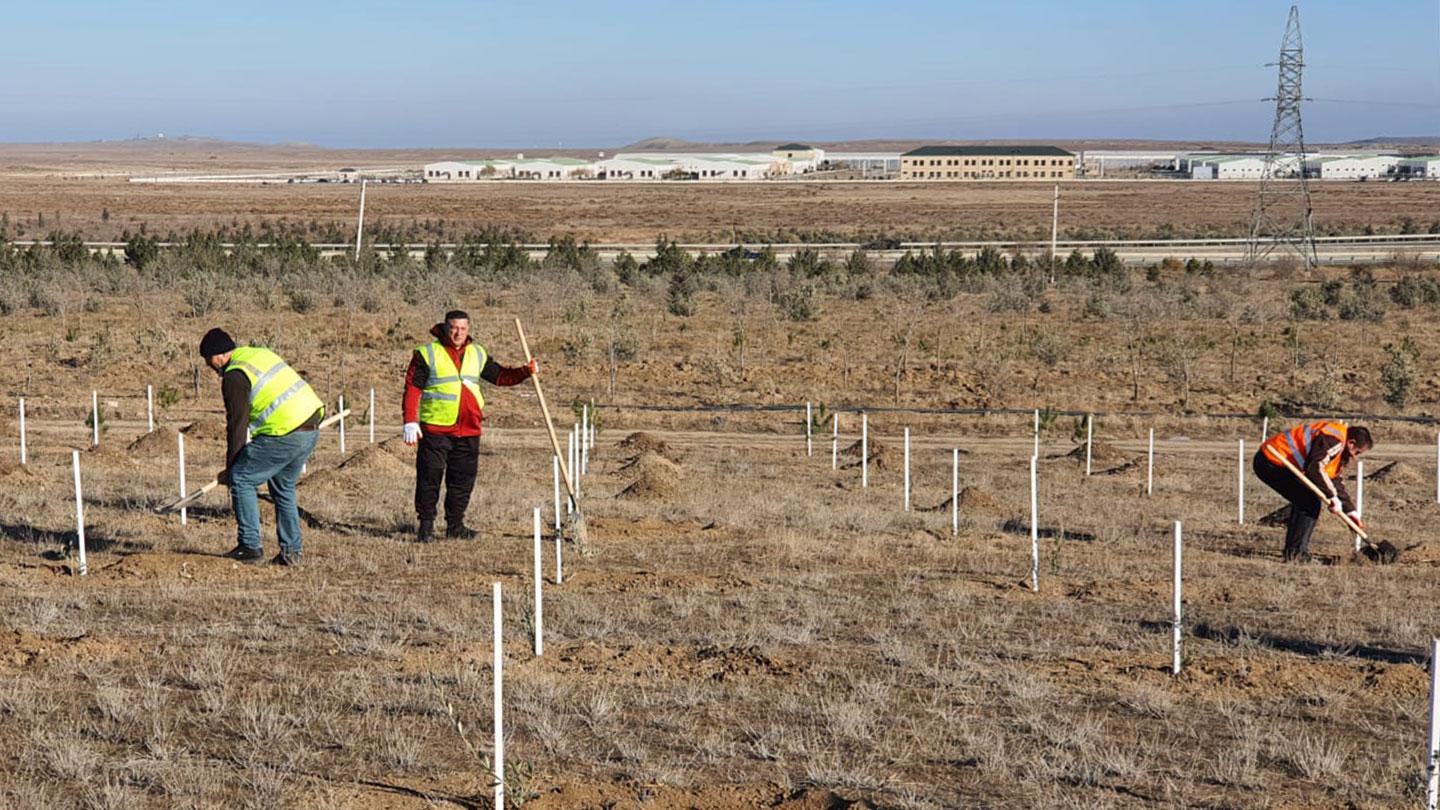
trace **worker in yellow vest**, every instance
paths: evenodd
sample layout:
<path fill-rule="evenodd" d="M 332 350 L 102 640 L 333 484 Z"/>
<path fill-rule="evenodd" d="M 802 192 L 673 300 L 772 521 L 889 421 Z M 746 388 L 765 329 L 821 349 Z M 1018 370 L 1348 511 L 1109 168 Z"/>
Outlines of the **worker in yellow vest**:
<path fill-rule="evenodd" d="M 279 554 L 270 562 L 280 565 L 299 565 L 302 552 L 300 523 L 295 494 L 296 483 L 318 440 L 318 427 L 324 417 L 324 404 L 306 381 L 278 355 L 266 348 L 236 346 L 232 338 L 218 327 L 204 334 L 199 353 L 220 377 L 227 422 L 226 466 L 216 478 L 229 488 L 237 525 L 237 546 L 224 556 L 249 564 L 263 562 L 257 488 L 266 483 L 275 507 Z"/>
<path fill-rule="evenodd" d="M 431 329 L 432 341 L 416 347 L 407 370 L 403 403 L 403 438 L 406 444 L 417 445 L 415 503 L 418 542 L 432 542 L 441 482 L 445 485 L 446 537 L 454 539 L 474 539 L 477 534 L 463 523 L 477 473 L 484 400 L 480 381 L 505 387 L 521 384 L 539 369 L 535 359 L 521 367 L 506 367 L 495 362 L 484 349 L 469 338 L 470 318 L 463 310 L 452 310 Z"/>
<path fill-rule="evenodd" d="M 1361 517 L 1344 483 L 1342 472 L 1349 463 L 1373 447 L 1373 439 L 1368 429 L 1360 426 L 1350 427 L 1345 422 L 1328 420 L 1299 425 L 1268 438 L 1254 456 L 1253 469 L 1258 477 L 1291 504 L 1283 556 L 1286 562 L 1305 562 L 1310 560 L 1309 547 L 1310 539 L 1323 507 L 1340 514 L 1346 514 L 1363 528 Z M 1285 468 L 1284 461 L 1288 461 L 1327 495 L 1323 502 L 1289 470 Z"/>

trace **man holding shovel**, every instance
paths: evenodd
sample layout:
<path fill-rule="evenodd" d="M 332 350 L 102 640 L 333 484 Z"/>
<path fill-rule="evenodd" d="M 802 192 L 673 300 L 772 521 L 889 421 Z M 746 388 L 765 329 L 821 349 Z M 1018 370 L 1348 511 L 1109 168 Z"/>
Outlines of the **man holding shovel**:
<path fill-rule="evenodd" d="M 271 563 L 288 566 L 299 564 L 301 557 L 300 521 L 295 496 L 295 485 L 318 440 L 318 429 L 324 417 L 324 403 L 304 379 L 273 351 L 256 347 L 238 347 L 227 333 L 217 328 L 205 333 L 199 348 L 208 365 L 221 377 L 227 424 L 227 465 L 215 480 L 229 487 L 237 525 L 238 545 L 224 556 L 250 564 L 263 562 L 257 489 L 265 482 L 274 504 L 280 552 Z"/>
<path fill-rule="evenodd" d="M 1288 501 L 1291 506 L 1283 555 L 1285 561 L 1307 562 L 1310 558 L 1309 543 L 1322 508 L 1328 508 L 1363 532 L 1364 527 L 1353 501 L 1344 484 L 1342 473 L 1348 464 L 1373 447 L 1371 433 L 1364 427 L 1351 427 L 1341 421 L 1321 421 L 1302 425 L 1268 438 L 1254 456 L 1253 469 L 1259 478 Z"/>
<path fill-rule="evenodd" d="M 467 313 L 454 309 L 430 330 L 434 340 L 415 349 L 406 373 L 403 403 L 403 440 L 408 445 L 417 445 L 415 503 L 418 526 L 416 540 L 423 543 L 433 541 L 440 486 L 445 485 L 446 537 L 454 539 L 475 539 L 476 533 L 463 524 L 477 472 L 484 399 L 480 386 L 480 380 L 502 387 L 522 384 L 538 371 L 538 362 L 532 359 L 522 367 L 501 366 L 469 337 L 470 320 Z"/>

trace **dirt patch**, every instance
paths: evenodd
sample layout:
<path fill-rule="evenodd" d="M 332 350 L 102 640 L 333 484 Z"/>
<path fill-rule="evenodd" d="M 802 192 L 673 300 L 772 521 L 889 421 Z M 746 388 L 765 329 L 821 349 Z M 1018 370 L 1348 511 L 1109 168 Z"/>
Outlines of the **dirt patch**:
<path fill-rule="evenodd" d="M 377 444 L 355 453 L 338 465 L 336 469 L 353 475 L 385 475 L 404 476 L 413 474 L 413 464 L 408 464 L 397 456 L 383 444 Z"/>
<path fill-rule="evenodd" d="M 0 671 L 16 671 L 64 660 L 80 661 L 88 663 L 106 663 L 137 656 L 141 652 L 133 643 L 122 640 L 85 635 L 70 637 L 54 637 L 34 634 L 24 631 L 16 630 L 8 632 L 0 632 Z"/>
<path fill-rule="evenodd" d="M 642 679 L 703 679 L 721 681 L 735 678 L 782 677 L 791 674 L 793 668 L 753 646 L 728 648 L 714 646 L 696 647 L 681 645 L 609 645 L 588 641 L 559 645 L 552 656 L 548 648 L 546 657 L 534 664 L 559 673 Z"/>
<path fill-rule="evenodd" d="M 0 459 L 0 482 L 8 486 L 17 486 L 36 481 L 38 477 L 29 465 L 22 465 L 16 459 Z"/>
<path fill-rule="evenodd" d="M 726 593 L 749 586 L 749 582 L 732 574 L 711 575 L 649 571 L 619 572 L 602 572 L 581 570 L 565 576 L 564 588 L 593 593 L 622 593 L 654 591 L 659 592 L 682 590 L 689 592 Z"/>
<path fill-rule="evenodd" d="M 637 784 L 613 781 L 596 783 L 560 784 L 541 791 L 538 797 L 526 802 L 526 806 L 546 810 L 727 810 L 872 810 L 878 806 L 865 799 L 850 799 L 826 789 L 786 790 L 776 785 L 726 784 L 684 788 L 651 783 Z"/>
<path fill-rule="evenodd" d="M 130 453 L 148 457 L 152 457 L 164 454 L 176 454 L 178 442 L 177 440 L 178 432 L 173 427 L 162 426 L 135 439 L 125 449 Z"/>
<path fill-rule="evenodd" d="M 189 424 L 180 431 L 185 434 L 188 440 L 195 441 L 218 441 L 222 442 L 227 440 L 227 432 L 225 419 L 220 416 L 207 416 Z"/>
<path fill-rule="evenodd" d="M 989 512 L 996 513 L 1005 511 L 1005 507 L 992 494 L 974 487 L 964 487 L 959 494 L 959 508 L 962 513 L 973 512 Z M 916 511 L 933 512 L 950 511 L 953 498 L 948 498 L 936 506 L 925 508 L 920 508 Z"/>
<path fill-rule="evenodd" d="M 203 553 L 172 553 L 154 552 L 127 554 L 114 563 L 91 572 L 106 577 L 147 581 L 154 580 L 182 580 L 200 582 L 229 581 L 254 575 L 264 570 L 264 566 L 248 566 L 219 555 L 226 549 L 217 547 L 213 554 Z"/>
<path fill-rule="evenodd" d="M 1397 492 L 1401 490 L 1415 490 L 1421 487 L 1433 485 L 1433 478 L 1413 465 L 1400 461 L 1395 461 L 1367 476 L 1367 483 L 1373 482 L 1385 484 L 1381 491 L 1387 493 Z"/>

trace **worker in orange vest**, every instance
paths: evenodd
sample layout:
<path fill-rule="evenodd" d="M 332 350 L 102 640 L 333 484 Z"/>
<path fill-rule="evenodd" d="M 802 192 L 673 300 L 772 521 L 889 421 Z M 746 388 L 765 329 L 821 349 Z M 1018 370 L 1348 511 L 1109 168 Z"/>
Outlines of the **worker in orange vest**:
<path fill-rule="evenodd" d="M 1342 421 L 1320 421 L 1301 425 L 1268 438 L 1254 456 L 1253 468 L 1257 476 L 1291 504 L 1283 556 L 1285 561 L 1307 562 L 1309 558 L 1309 542 L 1323 505 L 1338 514 L 1346 514 L 1363 528 L 1359 513 L 1343 482 L 1342 472 L 1349 462 L 1374 447 L 1369 429 L 1362 427 L 1350 427 Z M 1287 460 L 1328 496 L 1325 503 L 1289 470 L 1285 468 L 1282 459 Z"/>

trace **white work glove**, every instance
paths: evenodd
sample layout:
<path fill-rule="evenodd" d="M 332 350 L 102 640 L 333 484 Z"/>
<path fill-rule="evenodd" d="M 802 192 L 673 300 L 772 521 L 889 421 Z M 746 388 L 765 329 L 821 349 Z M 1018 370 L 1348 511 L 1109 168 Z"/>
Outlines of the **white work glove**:
<path fill-rule="evenodd" d="M 415 445 L 419 440 L 421 436 L 421 429 L 419 423 L 405 423 L 403 427 L 403 440 L 406 445 Z"/>
<path fill-rule="evenodd" d="M 1348 516 L 1355 525 L 1363 530 L 1365 528 L 1363 520 L 1358 510 L 1349 512 Z"/>
<path fill-rule="evenodd" d="M 1335 498 L 1330 501 L 1329 507 L 1331 511 L 1338 515 L 1343 515 L 1344 513 L 1343 503 L 1339 498 Z"/>

